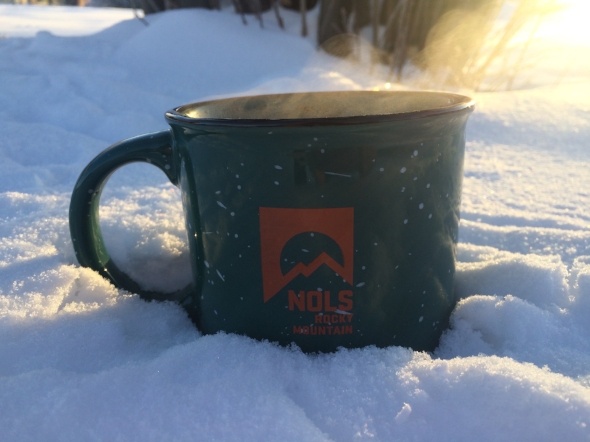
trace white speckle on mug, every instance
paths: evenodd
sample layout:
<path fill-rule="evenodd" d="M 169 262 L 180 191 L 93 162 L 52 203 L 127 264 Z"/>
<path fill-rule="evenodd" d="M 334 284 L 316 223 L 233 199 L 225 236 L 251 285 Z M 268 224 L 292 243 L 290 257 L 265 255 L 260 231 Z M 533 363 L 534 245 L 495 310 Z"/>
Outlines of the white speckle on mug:
<path fill-rule="evenodd" d="M 322 154 L 325 153 L 325 149 L 323 148 L 321 148 L 320 151 Z"/>
<path fill-rule="evenodd" d="M 404 219 L 403 222 L 404 224 L 408 224 L 408 219 Z"/>
<path fill-rule="evenodd" d="M 419 153 L 418 150 L 414 150 L 413 155 L 415 157 L 417 157 Z"/>
<path fill-rule="evenodd" d="M 406 167 L 402 167 L 400 170 L 400 174 L 401 172 L 402 174 L 406 172 L 407 170 L 407 168 Z"/>
<path fill-rule="evenodd" d="M 420 324 L 423 320 L 424 318 L 422 315 L 419 319 Z"/>
<path fill-rule="evenodd" d="M 230 214 L 233 218 L 235 216 L 235 212 L 231 211 L 233 212 L 230 212 Z"/>
<path fill-rule="evenodd" d="M 237 185 L 237 189 L 240 190 L 242 189 L 242 186 L 241 185 Z"/>
<path fill-rule="evenodd" d="M 278 170 L 282 170 L 283 169 L 282 166 L 278 165 L 275 165 L 274 168 Z"/>
<path fill-rule="evenodd" d="M 234 238 L 238 238 L 240 236 L 237 234 L 238 233 L 234 234 Z"/>
<path fill-rule="evenodd" d="M 424 207 L 424 203 L 420 203 L 418 206 L 418 207 L 421 211 Z"/>
<path fill-rule="evenodd" d="M 210 268 L 210 265 L 207 260 L 204 260 L 204 265 L 205 263 L 206 268 Z"/>
<path fill-rule="evenodd" d="M 428 216 L 428 219 L 432 219 L 433 216 L 431 212 Z"/>
<path fill-rule="evenodd" d="M 222 273 L 217 269 L 216 268 L 216 272 L 220 279 L 224 282 L 225 282 L 225 278 L 223 274 L 222 276 Z"/>
<path fill-rule="evenodd" d="M 221 194 L 221 190 L 218 190 L 214 193 L 217 195 Z"/>
<path fill-rule="evenodd" d="M 431 186 L 431 184 L 429 183 L 428 184 L 427 182 L 426 187 L 428 190 Z"/>
<path fill-rule="evenodd" d="M 361 287 L 365 286 L 366 283 L 365 282 L 361 282 L 357 284 L 356 287 L 360 288 Z"/>
<path fill-rule="evenodd" d="M 227 208 L 222 202 L 218 201 L 216 201 L 217 205 L 222 208 L 227 210 Z"/>
<path fill-rule="evenodd" d="M 384 168 L 382 166 L 379 170 L 380 172 L 384 172 Z"/>
<path fill-rule="evenodd" d="M 274 181 L 274 184 L 278 186 L 279 184 L 279 182 L 278 181 Z"/>
<path fill-rule="evenodd" d="M 337 172 L 324 171 L 324 174 L 327 175 L 338 176 L 343 177 L 350 178 L 353 176 L 349 174 L 335 173 Z"/>

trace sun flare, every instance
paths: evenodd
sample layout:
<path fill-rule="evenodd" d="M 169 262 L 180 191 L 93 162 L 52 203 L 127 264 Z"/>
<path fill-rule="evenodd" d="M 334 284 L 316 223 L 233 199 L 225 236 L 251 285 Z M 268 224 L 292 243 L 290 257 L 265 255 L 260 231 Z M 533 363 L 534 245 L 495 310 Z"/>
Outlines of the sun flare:
<path fill-rule="evenodd" d="M 586 0 L 563 0 L 559 2 L 561 9 L 548 18 L 540 27 L 537 33 L 538 38 L 551 42 L 565 44 L 575 46 L 590 46 L 590 29 L 587 22 L 590 15 L 590 1 Z"/>

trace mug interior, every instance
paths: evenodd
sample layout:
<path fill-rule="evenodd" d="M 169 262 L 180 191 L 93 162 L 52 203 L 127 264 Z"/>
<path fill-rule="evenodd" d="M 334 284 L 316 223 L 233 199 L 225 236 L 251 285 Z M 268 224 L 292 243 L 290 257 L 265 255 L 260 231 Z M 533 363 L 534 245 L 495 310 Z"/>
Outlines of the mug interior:
<path fill-rule="evenodd" d="M 239 123 L 249 121 L 259 122 L 270 121 L 332 120 L 371 117 L 407 118 L 455 111 L 473 106 L 473 101 L 468 97 L 460 95 L 440 92 L 372 91 L 345 91 L 341 92 L 317 92 L 246 96 L 207 101 L 189 104 L 178 107 L 166 114 L 169 119 L 185 121 L 190 120 L 223 122 L 228 120 Z"/>

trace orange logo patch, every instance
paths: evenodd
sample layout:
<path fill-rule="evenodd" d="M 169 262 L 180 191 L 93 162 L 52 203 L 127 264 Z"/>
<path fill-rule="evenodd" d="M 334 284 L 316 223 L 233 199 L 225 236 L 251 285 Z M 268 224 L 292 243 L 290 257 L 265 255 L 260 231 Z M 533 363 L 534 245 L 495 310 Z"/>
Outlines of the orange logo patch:
<path fill-rule="evenodd" d="M 349 284 L 353 285 L 353 252 L 354 208 L 305 209 L 275 208 L 260 207 L 260 214 L 261 256 L 264 302 L 268 301 L 290 282 L 300 275 L 308 277 L 324 264 L 339 275 Z M 281 255 L 289 240 L 302 233 L 318 234 L 326 236 L 336 244 L 341 255 L 342 264 L 325 251 L 321 251 L 307 264 L 299 262 L 284 273 L 281 264 Z"/>

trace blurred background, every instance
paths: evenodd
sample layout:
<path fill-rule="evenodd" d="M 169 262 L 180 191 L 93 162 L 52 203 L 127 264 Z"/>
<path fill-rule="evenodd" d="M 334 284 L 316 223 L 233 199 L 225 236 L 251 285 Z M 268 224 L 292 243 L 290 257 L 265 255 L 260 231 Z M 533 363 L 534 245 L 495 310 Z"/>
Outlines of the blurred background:
<path fill-rule="evenodd" d="M 415 81 L 418 77 L 424 79 L 424 85 L 478 91 L 509 90 L 534 86 L 534 81 L 522 73 L 543 60 L 548 49 L 534 44 L 538 35 L 554 17 L 573 5 L 586 6 L 585 12 L 590 13 L 590 2 L 583 0 L 0 0 L 0 3 L 42 4 L 76 6 L 130 8 L 136 11 L 136 17 L 148 24 L 146 17 L 166 10 L 182 8 L 202 8 L 232 11 L 240 16 L 244 25 L 259 25 L 263 27 L 271 21 L 273 25 L 283 27 L 283 15 L 290 11 L 301 15 L 301 37 L 313 39 L 319 49 L 336 57 L 344 58 L 380 69 L 387 69 L 390 82 Z M 553 82 L 568 74 L 567 61 L 563 66 L 557 66 Z M 579 21 L 562 30 L 571 33 L 584 26 L 583 21 Z"/>

